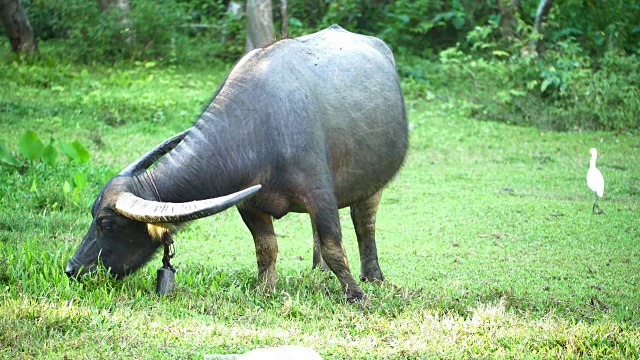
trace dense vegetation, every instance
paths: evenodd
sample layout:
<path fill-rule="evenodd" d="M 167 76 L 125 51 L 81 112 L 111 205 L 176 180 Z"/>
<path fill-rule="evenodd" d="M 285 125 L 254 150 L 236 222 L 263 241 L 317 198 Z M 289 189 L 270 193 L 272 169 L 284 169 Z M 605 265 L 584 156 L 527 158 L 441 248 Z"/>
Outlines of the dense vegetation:
<path fill-rule="evenodd" d="M 533 30 L 538 2 L 532 0 L 512 1 L 508 0 L 479 2 L 463 0 L 450 1 L 432 0 L 408 1 L 373 0 L 325 1 L 289 1 L 288 29 L 291 36 L 301 35 L 337 23 L 350 30 L 381 37 L 393 47 L 398 58 L 400 73 L 428 96 L 451 82 L 464 83 L 453 96 L 467 100 L 471 116 L 484 120 L 493 120 L 557 130 L 585 130 L 600 129 L 636 131 L 640 126 L 640 23 L 640 4 L 637 0 L 584 2 L 576 0 L 554 3 L 539 34 Z M 116 13 L 101 11 L 97 1 L 71 0 L 24 0 L 39 41 L 52 43 L 42 52 L 46 59 L 68 63 L 105 63 L 149 61 L 162 65 L 204 66 L 216 58 L 232 62 L 244 51 L 244 16 L 227 11 L 228 1 L 180 0 L 132 0 L 131 23 L 118 22 Z M 276 27 L 282 22 L 278 11 L 274 11 Z M 520 7 L 513 6 L 505 11 L 505 4 L 519 3 Z"/>
<path fill-rule="evenodd" d="M 244 19 L 226 12 L 226 3 L 201 0 L 131 0 L 135 37 L 124 43 L 121 25 L 90 0 L 24 0 L 40 42 L 41 58 L 14 58 L 7 45 L 0 48 L 0 305 L 0 358 L 201 358 L 204 353 L 232 353 L 260 347 L 295 343 L 315 348 L 326 358 L 578 358 L 640 358 L 640 228 L 638 224 L 640 185 L 640 116 L 639 7 L 637 1 L 613 2 L 566 1 L 551 8 L 540 47 L 531 45 L 537 1 L 521 1 L 515 34 L 505 35 L 498 1 L 289 1 L 289 30 L 294 37 L 337 22 L 349 30 L 380 36 L 394 47 L 409 111 L 411 147 L 405 166 L 383 195 L 378 225 L 378 249 L 388 284 L 363 284 L 370 297 L 369 306 L 346 304 L 334 275 L 311 270 L 311 236 L 308 216 L 294 213 L 275 223 L 279 241 L 277 293 L 267 297 L 253 290 L 257 279 L 254 245 L 234 209 L 196 222 L 178 235 L 175 264 L 179 269 L 176 291 L 164 299 L 153 294 L 159 258 L 132 276 L 118 282 L 101 271 L 81 283 L 67 279 L 62 269 L 88 227 L 92 202 L 104 182 L 152 146 L 190 126 L 244 48 Z M 605 177 L 604 215 L 591 215 L 593 196 L 584 181 L 592 146 L 599 149 L 598 165 Z M 344 209 L 340 217 L 353 273 L 358 273 L 357 245 L 348 214 Z"/>

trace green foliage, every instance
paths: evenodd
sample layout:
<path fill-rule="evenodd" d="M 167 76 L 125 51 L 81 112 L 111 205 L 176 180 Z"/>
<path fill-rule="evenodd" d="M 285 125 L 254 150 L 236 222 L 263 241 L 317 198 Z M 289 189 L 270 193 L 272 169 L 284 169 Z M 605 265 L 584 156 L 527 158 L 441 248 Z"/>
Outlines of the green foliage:
<path fill-rule="evenodd" d="M 640 60 L 635 56 L 629 56 L 619 49 L 612 48 L 597 59 L 588 56 L 578 43 L 570 39 L 561 41 L 549 47 L 541 55 L 532 48 L 532 43 L 540 37 L 522 22 L 519 32 L 528 37 L 507 42 L 500 36 L 501 30 L 497 23 L 490 22 L 488 26 L 478 26 L 467 34 L 467 51 L 460 45 L 439 52 L 440 68 L 434 69 L 419 62 L 408 73 L 422 73 L 422 77 L 430 81 L 430 87 L 438 89 L 450 88 L 473 116 L 481 119 L 502 121 L 513 124 L 533 125 L 542 129 L 563 130 L 591 130 L 600 129 L 633 131 L 640 128 L 640 97 L 638 93 L 640 86 Z M 433 73 L 425 75 L 429 69 Z M 446 73 L 444 79 L 439 76 Z"/>
<path fill-rule="evenodd" d="M 32 193 L 40 193 L 40 188 L 39 183 L 49 183 L 50 171 L 55 171 L 56 167 L 64 172 L 75 171 L 57 163 L 58 155 L 58 150 L 54 147 L 55 139 L 51 137 L 48 145 L 44 145 L 35 132 L 31 130 L 27 130 L 20 136 L 18 145 L 20 154 L 30 162 L 31 166 L 26 169 L 22 169 L 21 172 L 26 173 L 30 180 L 31 184 L 30 189 Z M 66 154 L 70 161 L 79 164 L 87 164 L 90 158 L 90 154 L 82 144 L 77 140 L 69 144 L 61 142 L 58 143 L 60 151 Z M 72 195 L 73 200 L 78 202 L 81 191 L 87 186 L 87 178 L 85 173 L 81 169 L 73 175 L 72 181 L 65 179 L 61 184 L 62 193 L 66 195 Z M 16 167 L 21 167 L 22 163 L 5 149 L 4 143 L 0 143 L 0 160 L 6 164 Z M 55 201 L 50 205 L 48 200 L 46 206 L 58 207 L 59 203 Z M 44 170 L 38 167 L 38 161 L 47 166 Z"/>
<path fill-rule="evenodd" d="M 593 2 L 573 1 L 553 6 L 543 29 L 545 36 L 532 32 L 539 0 L 522 1 L 522 7 L 513 14 L 518 22 L 515 37 L 506 37 L 500 25 L 503 16 L 498 2 L 442 1 L 334 1 L 305 4 L 314 8 L 313 14 L 323 13 L 319 28 L 335 22 L 350 30 L 380 37 L 389 43 L 397 56 L 416 55 L 426 58 L 438 57 L 449 78 L 434 86 L 450 86 L 453 78 L 471 114 L 479 118 L 557 130 L 592 129 L 636 130 L 640 127 L 640 108 L 638 92 L 640 81 L 638 74 L 640 33 L 637 21 L 640 16 L 640 4 L 633 2 Z M 428 84 L 419 79 L 433 79 L 434 75 L 412 70 L 405 80 L 406 90 L 421 97 L 434 91 L 424 91 L 422 84 L 433 90 L 434 83 Z M 294 8 L 292 12 L 304 22 L 314 24 L 301 13 L 302 9 Z M 535 47 L 535 42 L 540 42 L 541 54 Z M 407 72 L 407 66 L 399 71 Z"/>
<path fill-rule="evenodd" d="M 19 148 L 21 155 L 31 162 L 40 160 L 45 164 L 49 166 L 55 166 L 58 158 L 58 153 L 54 146 L 55 140 L 52 136 L 49 143 L 46 147 L 33 130 L 27 130 L 19 137 Z M 58 143 L 60 149 L 71 161 L 75 161 L 81 164 L 87 163 L 90 158 L 90 154 L 82 144 L 77 140 L 69 144 L 62 142 Z M 12 158 L 5 162 L 11 165 L 20 163 L 7 152 L 2 143 L 3 158 Z"/>
<path fill-rule="evenodd" d="M 70 160 L 76 161 L 79 163 L 83 164 L 88 162 L 90 158 L 90 154 L 88 152 L 81 143 L 76 140 L 70 144 L 65 143 L 61 142 L 59 143 L 61 151 L 66 154 Z"/>
<path fill-rule="evenodd" d="M 101 11 L 99 1 L 84 1 L 78 0 L 62 1 L 56 0 L 54 1 L 34 1 L 32 5 L 28 10 L 32 12 L 51 12 L 57 16 L 46 19 L 50 21 L 46 26 L 50 27 L 57 36 L 63 38 L 67 49 L 74 49 L 64 54 L 59 54 L 62 58 L 70 57 L 72 61 L 92 62 L 99 59 L 110 60 L 118 58 L 123 60 L 130 50 L 125 40 L 128 31 L 125 25 L 119 22 L 117 11 Z"/>
<path fill-rule="evenodd" d="M 586 55 L 599 58 L 612 48 L 616 48 L 622 50 L 628 54 L 637 53 L 640 40 L 640 28 L 637 21 L 640 16 L 640 3 L 636 1 L 588 1 L 572 0 L 561 3 L 555 3 L 550 13 L 546 31 L 549 45 L 565 40 L 571 40 L 578 43 Z M 535 9 L 538 1 L 529 0 L 524 2 L 529 9 Z M 531 13 L 531 18 L 535 14 Z"/>
<path fill-rule="evenodd" d="M 112 63 L 120 61 L 143 60 L 153 59 L 169 64 L 180 62 L 201 62 L 208 56 L 215 54 L 222 57 L 240 55 L 244 49 L 244 24 L 243 19 L 236 18 L 225 11 L 224 1 L 207 2 L 164 0 L 160 1 L 144 0 L 132 1 L 130 13 L 124 15 L 115 9 L 109 10 L 101 9 L 99 1 L 68 0 L 31 0 L 24 4 L 32 19 L 36 33 L 59 44 L 59 48 L 51 48 L 53 52 L 43 53 L 66 61 L 88 63 Z"/>
<path fill-rule="evenodd" d="M 407 91 L 417 97 L 433 97 L 453 84 L 449 81 L 456 78 L 456 94 L 474 117 L 557 130 L 605 129 L 634 130 L 639 128 L 638 76 L 640 29 L 636 21 L 640 16 L 640 5 L 635 2 L 586 2 L 575 0 L 553 5 L 540 35 L 532 31 L 539 0 L 524 0 L 512 12 L 518 27 L 509 34 L 502 28 L 503 12 L 498 1 L 386 0 L 304 0 L 289 3 L 290 36 L 302 35 L 336 23 L 351 31 L 377 36 L 386 41 L 397 56 L 406 60 L 416 56 L 438 62 L 450 79 L 434 80 L 434 76 L 410 65 L 398 63 Z M 29 0 L 25 3 L 37 33 L 45 39 L 50 39 L 48 46 L 40 46 L 54 64 L 58 60 L 89 63 L 130 61 L 146 71 L 146 65 L 209 64 L 212 57 L 236 60 L 245 50 L 245 17 L 229 12 L 225 1 L 183 0 L 136 0 L 131 2 L 131 12 L 126 22 L 117 11 L 102 11 L 98 1 Z M 146 103 L 132 105 L 125 94 L 119 99 L 101 96 L 99 88 L 92 90 L 84 101 L 91 105 L 100 121 L 112 126 L 121 126 L 136 119 L 158 122 L 165 118 L 171 106 L 167 102 L 161 111 Z M 11 81 L 26 78 L 31 82 L 56 91 L 64 91 L 69 76 L 79 76 L 72 71 L 49 72 L 38 66 L 28 67 L 14 66 Z M 274 7 L 276 23 L 282 20 Z M 126 80 L 122 84 L 124 89 L 130 87 Z"/>
<path fill-rule="evenodd" d="M 640 130 L 640 94 L 638 90 L 640 86 L 640 60 L 634 56 L 628 56 L 614 49 L 605 53 L 599 61 L 593 62 L 580 52 L 568 52 L 573 47 L 577 47 L 575 43 L 568 43 L 566 47 L 549 52 L 544 63 L 539 65 L 542 69 L 540 73 L 540 93 L 553 107 L 553 113 L 562 118 L 563 128 L 609 129 L 614 130 Z M 560 41 L 561 46 L 566 44 Z"/>
<path fill-rule="evenodd" d="M 35 132 L 29 130 L 22 134 L 19 140 L 19 148 L 22 155 L 29 160 L 32 161 L 38 160 L 41 156 L 44 148 L 44 146 Z"/>
<path fill-rule="evenodd" d="M 98 1 L 26 0 L 24 4 L 36 32 L 41 39 L 62 39 L 67 50 L 56 55 L 87 63 L 129 60 L 159 59 L 168 63 L 202 61 L 203 56 L 238 57 L 244 49 L 244 30 L 246 18 L 228 13 L 226 1 L 180 0 L 132 0 L 130 21 L 126 22 L 116 11 L 102 11 Z M 481 2 L 466 0 L 445 1 L 441 0 L 375 0 L 303 0 L 289 3 L 290 31 L 294 37 L 336 23 L 352 31 L 379 36 L 404 55 L 431 56 L 438 51 L 459 44 L 464 52 L 470 49 L 466 42 L 467 34 L 478 26 L 486 26 L 490 21 L 500 24 L 503 15 L 498 1 Z M 594 1 L 588 2 L 574 0 L 554 5 L 545 24 L 544 43 L 550 45 L 573 38 L 588 56 L 601 57 L 611 48 L 621 49 L 628 54 L 637 53 L 640 40 L 640 27 L 636 21 L 640 16 L 640 5 L 636 2 Z M 523 0 L 513 15 L 522 22 L 533 25 L 539 0 Z M 276 22 L 280 21 L 277 6 L 273 6 Z"/>
<path fill-rule="evenodd" d="M 53 147 L 54 142 L 54 138 L 50 138 L 50 142 L 49 143 L 43 150 L 41 159 L 43 163 L 49 166 L 55 166 L 58 157 L 58 153 L 54 146 Z"/>
<path fill-rule="evenodd" d="M 434 50 L 448 47 L 463 39 L 466 32 L 473 26 L 483 21 L 498 8 L 494 2 L 487 3 L 455 0 L 455 1 L 426 0 L 414 1 L 403 0 L 393 1 L 375 1 L 365 0 L 347 1 L 337 0 L 335 1 L 305 1 L 289 3 L 289 14 L 296 22 L 313 29 L 323 28 L 335 23 L 351 31 L 377 36 L 388 42 L 396 51 L 406 55 L 431 56 Z"/>
<path fill-rule="evenodd" d="M 14 156 L 10 154 L 8 150 L 6 149 L 4 141 L 0 141 L 0 161 L 4 162 L 6 164 L 17 167 L 21 165 L 21 164 Z"/>

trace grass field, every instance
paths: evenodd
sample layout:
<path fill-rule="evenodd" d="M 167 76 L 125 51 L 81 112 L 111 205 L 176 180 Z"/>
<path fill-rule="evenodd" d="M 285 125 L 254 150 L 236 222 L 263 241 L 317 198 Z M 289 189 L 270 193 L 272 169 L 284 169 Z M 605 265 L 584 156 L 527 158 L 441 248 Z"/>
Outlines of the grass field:
<path fill-rule="evenodd" d="M 312 238 L 308 215 L 291 214 L 275 223 L 279 241 L 277 292 L 269 297 L 256 292 L 257 270 L 252 240 L 235 209 L 195 222 L 177 236 L 176 290 L 165 299 L 154 294 L 159 258 L 123 281 L 116 281 L 103 272 L 87 277 L 83 283 L 68 280 L 63 266 L 76 249 L 90 222 L 89 207 L 105 181 L 154 145 L 190 126 L 230 67 L 222 63 L 206 69 L 157 68 L 150 62 L 115 68 L 0 64 L 0 142 L 23 163 L 20 167 L 0 164 L 0 358 L 118 359 L 123 358 L 199 358 L 208 353 L 237 353 L 260 347 L 294 344 L 312 347 L 327 359 L 530 358 L 640 358 L 640 137 L 625 133 L 554 133 L 470 119 L 463 102 L 419 99 L 408 94 L 411 146 L 404 168 L 384 193 L 378 219 L 378 253 L 387 282 L 381 285 L 363 284 L 370 304 L 347 304 L 334 275 L 311 270 Z M 91 155 L 89 163 L 69 162 L 61 152 L 56 167 L 19 157 L 18 139 L 25 130 L 34 130 L 42 141 L 81 142 Z M 598 165 L 607 181 L 600 215 L 592 215 L 593 195 L 584 182 L 592 146 L 599 149 Z M 341 212 L 344 240 L 354 275 L 359 273 L 357 245 L 347 210 Z M 86 175 L 87 185 L 64 190 L 77 173 Z"/>

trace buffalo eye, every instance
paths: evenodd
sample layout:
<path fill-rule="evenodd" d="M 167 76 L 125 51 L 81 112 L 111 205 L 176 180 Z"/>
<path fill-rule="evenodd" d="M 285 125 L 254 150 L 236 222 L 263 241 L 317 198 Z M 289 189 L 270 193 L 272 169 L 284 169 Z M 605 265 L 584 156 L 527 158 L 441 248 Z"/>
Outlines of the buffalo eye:
<path fill-rule="evenodd" d="M 107 219 L 101 219 L 98 221 L 98 225 L 101 230 L 106 231 L 111 230 L 111 229 L 113 226 L 113 222 Z"/>

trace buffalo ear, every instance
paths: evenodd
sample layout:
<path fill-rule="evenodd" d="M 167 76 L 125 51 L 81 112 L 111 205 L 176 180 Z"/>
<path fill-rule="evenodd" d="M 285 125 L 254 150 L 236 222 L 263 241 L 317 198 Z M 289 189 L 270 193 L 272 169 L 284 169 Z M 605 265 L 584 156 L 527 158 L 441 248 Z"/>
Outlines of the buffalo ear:
<path fill-rule="evenodd" d="M 120 194 L 116 202 L 115 209 L 118 213 L 128 218 L 145 223 L 154 224 L 179 223 L 194 220 L 215 214 L 224 210 L 254 195 L 261 187 L 261 185 L 256 185 L 246 189 L 224 196 L 208 199 L 182 203 L 174 203 L 154 201 L 143 199 L 131 193 L 127 192 Z"/>

